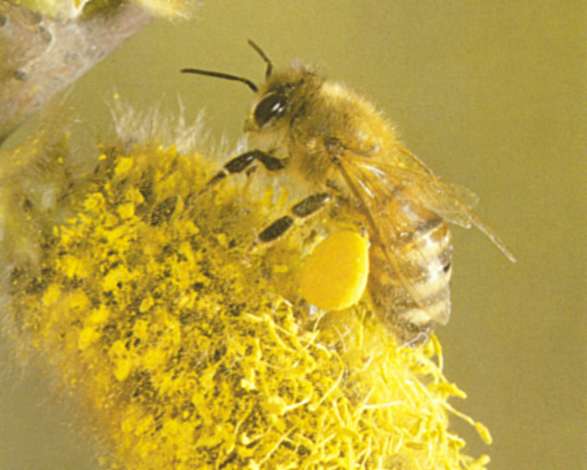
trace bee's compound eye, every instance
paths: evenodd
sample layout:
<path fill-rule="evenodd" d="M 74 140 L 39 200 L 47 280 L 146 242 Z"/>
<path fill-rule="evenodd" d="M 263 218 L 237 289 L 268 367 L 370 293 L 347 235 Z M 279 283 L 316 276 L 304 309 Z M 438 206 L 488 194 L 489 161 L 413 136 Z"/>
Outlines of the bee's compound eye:
<path fill-rule="evenodd" d="M 277 93 L 270 93 L 261 99 L 255 108 L 254 113 L 254 118 L 256 123 L 259 127 L 263 127 L 270 121 L 284 114 L 286 107 L 286 98 L 283 94 Z"/>

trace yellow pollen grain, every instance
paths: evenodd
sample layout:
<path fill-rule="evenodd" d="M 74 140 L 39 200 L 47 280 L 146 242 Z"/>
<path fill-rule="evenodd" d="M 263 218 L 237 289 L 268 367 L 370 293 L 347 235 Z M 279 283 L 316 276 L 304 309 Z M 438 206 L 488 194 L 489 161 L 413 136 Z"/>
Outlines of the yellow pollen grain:
<path fill-rule="evenodd" d="M 78 344 L 78 348 L 83 351 L 84 350 L 94 343 L 99 339 L 100 335 L 93 327 L 85 327 L 80 331 L 79 335 Z"/>
<path fill-rule="evenodd" d="M 129 219 L 135 215 L 135 205 L 132 201 L 128 203 L 122 204 L 118 207 L 118 213 L 122 219 Z"/>
<path fill-rule="evenodd" d="M 59 285 L 52 284 L 45 292 L 42 298 L 42 302 L 44 306 L 49 306 L 55 303 L 60 299 L 61 295 L 61 289 Z"/>
<path fill-rule="evenodd" d="M 131 170 L 133 166 L 133 159 L 129 157 L 124 157 L 119 159 L 116 165 L 114 170 L 115 172 L 115 176 L 119 178 L 127 175 Z"/>
<path fill-rule="evenodd" d="M 95 325 L 100 325 L 105 323 L 108 319 L 110 315 L 109 309 L 105 305 L 101 305 L 91 313 L 88 319 L 88 323 Z"/>
<path fill-rule="evenodd" d="M 71 279 L 76 278 L 86 278 L 89 274 L 86 268 L 86 263 L 85 265 L 84 260 L 78 257 L 70 256 L 64 256 L 60 261 L 60 266 L 66 276 Z"/>
<path fill-rule="evenodd" d="M 146 312 L 154 305 L 154 301 L 152 297 L 152 296 L 149 295 L 142 299 L 140 306 L 139 307 L 139 311 L 142 313 Z"/>

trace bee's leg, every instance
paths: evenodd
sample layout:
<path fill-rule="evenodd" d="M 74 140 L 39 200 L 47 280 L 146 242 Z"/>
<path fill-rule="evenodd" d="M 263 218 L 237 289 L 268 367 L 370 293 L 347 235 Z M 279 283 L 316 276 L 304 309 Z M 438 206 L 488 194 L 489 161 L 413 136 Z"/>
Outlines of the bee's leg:
<path fill-rule="evenodd" d="M 324 207 L 332 198 L 329 193 L 324 192 L 320 193 L 315 193 L 305 198 L 291 207 L 290 214 L 282 217 L 276 220 L 260 232 L 258 236 L 259 241 L 263 243 L 272 241 L 283 235 L 294 223 L 296 219 L 303 219 L 313 214 Z"/>
<path fill-rule="evenodd" d="M 269 172 L 278 171 L 285 168 L 285 162 L 267 153 L 257 150 L 251 150 L 235 157 L 226 163 L 221 170 L 217 173 L 208 181 L 204 190 L 208 189 L 230 174 L 235 174 L 243 172 L 247 169 L 256 161 L 260 162 Z"/>

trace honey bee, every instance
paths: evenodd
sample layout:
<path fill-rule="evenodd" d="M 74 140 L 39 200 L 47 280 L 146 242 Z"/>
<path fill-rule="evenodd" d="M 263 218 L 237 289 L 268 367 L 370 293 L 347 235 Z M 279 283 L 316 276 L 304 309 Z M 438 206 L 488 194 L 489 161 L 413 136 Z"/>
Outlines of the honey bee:
<path fill-rule="evenodd" d="M 467 189 L 442 181 L 418 158 L 403 146 L 390 124 L 372 104 L 344 85 L 325 79 L 303 64 L 295 64 L 283 70 L 274 72 L 272 62 L 256 43 L 248 42 L 266 63 L 265 82 L 260 86 L 245 78 L 225 73 L 189 68 L 181 71 L 243 82 L 257 95 L 245 124 L 251 150 L 230 160 L 209 182 L 211 186 L 231 174 L 243 172 L 256 162 L 270 172 L 285 172 L 309 190 L 307 196 L 291 207 L 290 213 L 279 218 L 259 233 L 259 242 L 269 242 L 280 237 L 294 225 L 295 219 L 304 219 L 329 204 L 346 204 L 349 211 L 364 221 L 371 244 L 368 290 L 376 312 L 402 343 L 414 344 L 424 341 L 435 324 L 446 324 L 451 313 L 449 284 L 452 270 L 452 246 L 448 222 L 465 227 L 477 226 L 513 262 L 514 257 L 501 241 L 473 212 L 477 197 Z"/>

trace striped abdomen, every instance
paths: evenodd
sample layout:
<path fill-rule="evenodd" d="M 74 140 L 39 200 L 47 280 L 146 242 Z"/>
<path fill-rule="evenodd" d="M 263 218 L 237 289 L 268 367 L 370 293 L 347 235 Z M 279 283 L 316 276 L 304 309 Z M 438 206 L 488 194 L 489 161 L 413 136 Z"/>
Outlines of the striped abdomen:
<path fill-rule="evenodd" d="M 377 310 L 385 322 L 391 327 L 402 342 L 418 342 L 426 338 L 427 334 L 435 323 L 446 324 L 450 315 L 450 295 L 449 284 L 451 273 L 452 246 L 448 227 L 442 218 L 412 201 L 404 193 L 398 192 L 393 200 L 389 200 L 378 216 L 384 218 L 385 222 L 378 224 L 381 232 L 387 229 L 387 233 L 380 233 L 372 247 L 370 259 L 371 263 L 369 290 Z"/>

